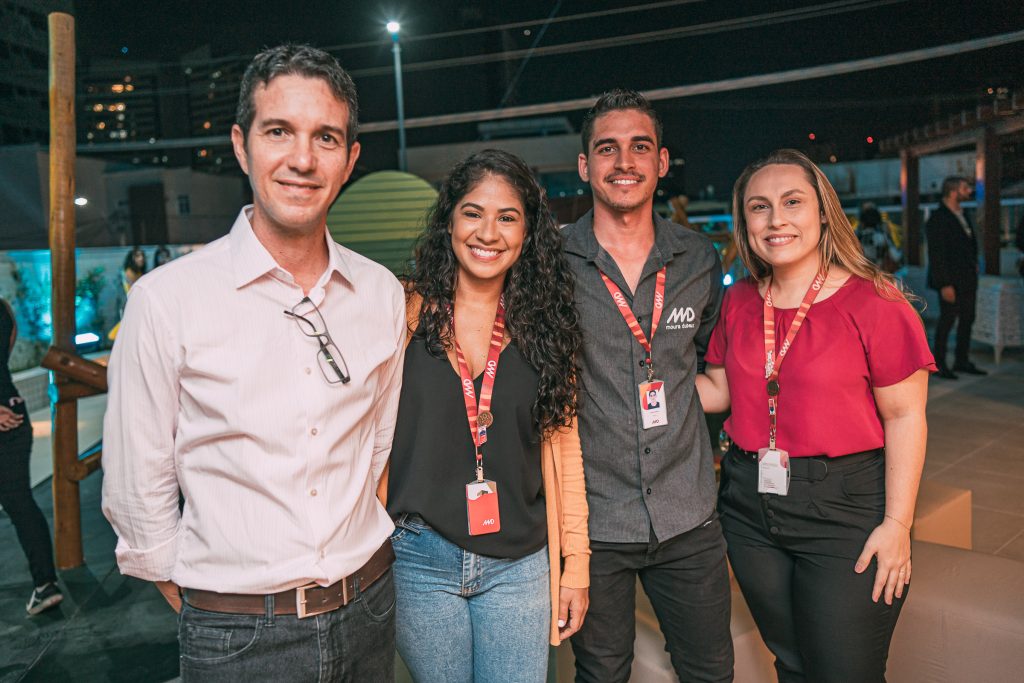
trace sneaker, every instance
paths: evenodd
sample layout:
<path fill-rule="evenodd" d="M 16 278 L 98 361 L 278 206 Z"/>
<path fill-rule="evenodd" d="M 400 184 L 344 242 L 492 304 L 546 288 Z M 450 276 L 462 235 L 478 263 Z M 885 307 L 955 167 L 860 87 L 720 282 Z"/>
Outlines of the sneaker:
<path fill-rule="evenodd" d="M 26 606 L 27 613 L 32 616 L 37 615 L 59 604 L 63 599 L 62 592 L 56 583 L 51 582 L 34 589 L 29 601 Z"/>

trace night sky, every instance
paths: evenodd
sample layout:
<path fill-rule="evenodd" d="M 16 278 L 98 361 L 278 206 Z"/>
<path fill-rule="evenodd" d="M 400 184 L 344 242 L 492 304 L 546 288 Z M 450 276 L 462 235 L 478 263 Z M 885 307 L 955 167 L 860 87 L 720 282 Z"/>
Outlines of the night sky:
<path fill-rule="evenodd" d="M 307 42 L 330 49 L 356 77 L 364 123 L 396 118 L 390 46 L 382 25 L 391 16 L 401 20 L 407 118 L 496 107 L 507 94 L 507 105 L 542 103 L 589 96 L 613 87 L 660 88 L 818 65 L 930 47 L 1024 29 L 1024 3 L 1011 1 L 970 3 L 898 0 L 819 2 L 694 1 L 690 2 L 618 2 L 571 0 L 463 1 L 323 2 L 261 3 L 220 0 L 212 2 L 105 1 L 76 3 L 78 49 L 82 68 L 99 59 L 174 63 L 181 54 L 210 43 L 214 57 L 236 57 L 244 62 L 261 47 L 287 41 Z M 865 137 L 882 138 L 974 106 L 990 87 L 1024 88 L 1024 41 L 1012 45 L 862 73 L 655 103 L 665 122 L 666 143 L 673 157 L 686 159 L 685 188 L 691 195 L 710 183 L 723 195 L 745 163 L 779 146 L 811 147 L 807 133 L 815 132 L 817 157 L 835 152 L 841 161 L 873 155 Z M 509 77 L 520 69 L 522 58 L 440 69 L 418 70 L 417 62 L 530 48 L 550 14 L 557 18 L 633 6 L 633 11 L 550 23 L 538 44 L 538 49 L 680 27 L 704 26 L 703 33 L 530 58 L 510 92 L 506 93 Z M 360 172 L 394 167 L 396 133 L 366 134 Z M 410 146 L 476 139 L 475 125 L 409 130 Z M 531 21 L 539 23 L 505 30 L 417 40 L 441 32 Z M 784 12 L 822 8 L 809 18 L 786 22 Z M 762 19 L 730 27 L 729 22 L 761 15 Z M 565 113 L 577 128 L 583 112 Z"/>

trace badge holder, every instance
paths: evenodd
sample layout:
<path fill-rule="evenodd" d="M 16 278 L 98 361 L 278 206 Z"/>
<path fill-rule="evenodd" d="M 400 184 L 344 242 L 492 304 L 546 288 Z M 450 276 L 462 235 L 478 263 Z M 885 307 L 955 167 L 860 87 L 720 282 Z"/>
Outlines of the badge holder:
<path fill-rule="evenodd" d="M 649 380 L 638 385 L 643 430 L 655 427 L 666 426 L 668 423 L 664 381 L 653 378 L 653 367 L 649 373 Z"/>
<path fill-rule="evenodd" d="M 761 448 L 758 452 L 758 493 L 784 496 L 788 494 L 790 479 L 789 457 L 787 452 L 776 448 Z"/>
<path fill-rule="evenodd" d="M 482 468 L 478 468 L 478 479 L 471 482 L 466 485 L 468 532 L 470 536 L 484 535 L 499 532 L 501 527 L 496 482 L 482 478 Z"/>

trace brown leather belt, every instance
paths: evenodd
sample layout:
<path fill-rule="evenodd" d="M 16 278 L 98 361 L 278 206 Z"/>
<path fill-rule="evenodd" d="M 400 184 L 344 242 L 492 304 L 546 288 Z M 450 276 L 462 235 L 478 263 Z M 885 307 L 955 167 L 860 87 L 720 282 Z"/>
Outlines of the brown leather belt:
<path fill-rule="evenodd" d="M 364 591 L 385 573 L 394 561 L 395 555 L 389 538 L 360 569 L 327 587 L 313 583 L 273 594 L 274 615 L 296 615 L 303 618 L 336 610 L 345 606 L 355 599 L 357 585 L 360 592 Z M 190 605 L 201 610 L 234 614 L 260 615 L 266 612 L 267 595 L 253 594 L 231 594 L 193 589 L 183 589 L 183 599 Z"/>

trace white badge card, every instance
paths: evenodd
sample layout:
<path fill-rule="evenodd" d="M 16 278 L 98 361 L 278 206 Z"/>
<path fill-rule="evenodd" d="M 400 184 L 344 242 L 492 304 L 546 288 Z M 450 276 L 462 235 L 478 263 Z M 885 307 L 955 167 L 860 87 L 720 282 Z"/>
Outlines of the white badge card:
<path fill-rule="evenodd" d="M 761 448 L 758 454 L 758 493 L 769 493 L 783 496 L 788 494 L 790 479 L 789 457 L 787 453 L 779 449 Z"/>
<path fill-rule="evenodd" d="M 658 380 L 638 384 L 643 429 L 649 429 L 654 427 L 667 425 L 667 409 L 665 403 L 664 381 Z"/>

